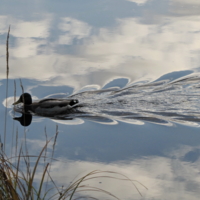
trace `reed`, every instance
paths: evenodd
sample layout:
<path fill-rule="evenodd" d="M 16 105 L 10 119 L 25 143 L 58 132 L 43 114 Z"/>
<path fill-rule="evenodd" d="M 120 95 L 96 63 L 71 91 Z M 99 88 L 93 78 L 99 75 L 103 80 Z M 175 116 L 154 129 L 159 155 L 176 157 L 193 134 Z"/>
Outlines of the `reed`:
<path fill-rule="evenodd" d="M 9 69 L 9 39 L 10 31 L 10 27 L 9 25 L 8 34 L 7 32 L 6 47 L 6 101 L 5 112 L 5 116 L 4 131 L 4 144 L 6 144 L 6 137 L 7 121 L 7 105 L 8 89 L 8 85 Z M 5 146 L 3 146 L 3 147 L 5 151 Z"/>
<path fill-rule="evenodd" d="M 23 142 L 18 150 L 19 150 L 17 157 L 15 157 L 15 162 L 11 162 L 11 160 L 14 160 L 13 157 L 8 158 L 2 150 L 0 153 L 0 199 L 15 200 L 43 200 L 47 199 L 58 200 L 62 200 L 66 199 L 73 200 L 80 198 L 90 199 L 98 199 L 91 196 L 86 198 L 86 196 L 80 195 L 84 192 L 88 191 L 96 192 L 100 192 L 105 194 L 115 199 L 119 199 L 118 197 L 106 190 L 91 186 L 88 185 L 87 182 L 93 179 L 98 179 L 103 178 L 110 179 L 114 179 L 122 181 L 129 181 L 135 188 L 142 197 L 142 195 L 136 185 L 136 183 L 141 185 L 147 189 L 144 185 L 137 181 L 129 179 L 128 177 L 122 174 L 112 171 L 107 171 L 95 170 L 88 173 L 80 178 L 76 179 L 66 187 L 62 186 L 63 187 L 58 186 L 53 179 L 50 174 L 50 166 L 55 159 L 51 156 L 49 159 L 46 155 L 47 148 L 50 143 L 50 141 L 54 139 L 52 151 L 51 155 L 54 155 L 55 145 L 56 139 L 58 135 L 58 131 L 53 138 L 48 139 L 40 152 L 38 156 L 30 155 L 26 155 L 26 146 Z M 44 166 L 40 180 L 36 179 L 36 175 L 40 172 L 42 164 Z M 46 182 L 48 182 L 49 187 L 44 187 Z M 51 162 L 47 162 L 48 159 Z M 24 167 L 21 169 L 22 165 Z"/>

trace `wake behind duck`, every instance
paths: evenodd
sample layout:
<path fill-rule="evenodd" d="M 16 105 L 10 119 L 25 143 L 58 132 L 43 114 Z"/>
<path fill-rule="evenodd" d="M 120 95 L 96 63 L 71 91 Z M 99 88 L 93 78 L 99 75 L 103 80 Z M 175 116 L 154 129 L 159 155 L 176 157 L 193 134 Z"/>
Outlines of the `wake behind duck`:
<path fill-rule="evenodd" d="M 15 103 L 24 102 L 24 110 L 26 114 L 28 112 L 36 115 L 66 120 L 74 118 L 86 118 L 90 120 L 111 122 L 112 121 L 120 121 L 138 124 L 138 121 L 142 122 L 145 121 L 167 125 L 174 123 L 182 123 L 190 125 L 199 124 L 200 120 L 200 76 L 191 76 L 169 81 L 164 80 L 148 83 L 137 83 L 121 89 L 112 88 L 101 90 L 80 92 L 67 97 L 67 99 L 45 99 L 29 104 L 22 100 L 29 99 L 28 95 L 22 95 L 21 100 L 20 99 Z"/>

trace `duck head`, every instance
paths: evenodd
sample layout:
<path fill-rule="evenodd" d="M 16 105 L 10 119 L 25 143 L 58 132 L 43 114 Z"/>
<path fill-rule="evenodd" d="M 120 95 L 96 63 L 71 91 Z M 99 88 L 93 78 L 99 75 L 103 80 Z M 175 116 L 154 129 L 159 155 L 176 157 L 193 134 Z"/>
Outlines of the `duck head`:
<path fill-rule="evenodd" d="M 28 93 L 23 93 L 18 100 L 19 101 L 14 102 L 13 105 L 19 104 L 20 103 L 24 103 L 24 105 L 28 105 L 32 104 L 32 98 L 30 94 Z"/>

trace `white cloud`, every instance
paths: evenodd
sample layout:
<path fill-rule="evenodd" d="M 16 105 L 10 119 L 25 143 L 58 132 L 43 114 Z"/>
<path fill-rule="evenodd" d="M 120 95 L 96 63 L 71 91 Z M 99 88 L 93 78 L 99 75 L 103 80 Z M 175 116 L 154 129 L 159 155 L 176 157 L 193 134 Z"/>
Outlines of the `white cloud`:
<path fill-rule="evenodd" d="M 81 39 L 85 37 L 89 36 L 91 28 L 89 25 L 81 21 L 72 18 L 66 17 L 68 18 L 63 18 L 61 23 L 58 25 L 59 29 L 66 33 L 62 35 L 59 38 L 59 44 L 72 44 L 72 42 L 74 38 L 79 39 Z"/>
<path fill-rule="evenodd" d="M 145 4 L 148 0 L 128 0 L 126 1 L 130 1 L 138 4 L 139 5 Z"/>
<path fill-rule="evenodd" d="M 18 21 L 17 23 L 12 26 L 12 30 L 11 34 L 16 37 L 31 38 L 29 37 L 40 38 L 45 38 L 49 36 L 49 26 L 50 20 L 42 20 L 40 21 L 34 21 L 30 22 L 22 21 Z"/>
<path fill-rule="evenodd" d="M 13 48 L 10 47 L 10 56 L 13 57 L 20 58 L 24 58 L 28 57 L 35 56 L 38 54 L 39 46 L 47 43 L 45 39 L 49 36 L 49 29 L 51 20 L 50 16 L 46 17 L 46 19 L 42 19 L 37 21 L 24 21 L 12 18 L 13 17 L 4 16 L 0 16 L 0 32 L 3 33 L 7 33 L 8 29 L 8 24 L 11 24 L 11 28 L 10 35 L 11 35 L 17 38 L 16 40 Z M 0 51 L 5 55 L 5 46 L 1 45 L 0 47 Z M 4 51 L 1 50 L 4 49 Z"/>
<path fill-rule="evenodd" d="M 146 186 L 148 190 L 136 182 L 135 183 L 144 197 L 141 197 L 130 182 L 126 181 L 122 181 L 114 179 L 104 178 L 93 179 L 90 181 L 84 183 L 84 184 L 105 189 L 121 199 L 143 199 L 152 199 L 159 200 L 164 197 L 167 199 L 179 199 L 186 200 L 190 199 L 197 200 L 199 199 L 198 193 L 200 185 L 199 169 L 200 159 L 192 163 L 188 162 L 182 161 L 182 157 L 194 148 L 183 146 L 181 148 L 168 153 L 170 156 L 163 157 L 155 156 L 136 159 L 129 162 L 106 163 L 102 163 L 85 161 L 72 161 L 68 160 L 62 161 L 54 161 L 51 167 L 51 177 L 60 185 L 66 185 L 76 177 L 79 178 L 94 170 L 111 171 L 117 172 L 125 175 L 131 179 L 138 181 Z M 95 197 L 102 199 L 102 193 L 94 193 Z M 104 174 L 105 175 L 110 175 L 116 177 L 120 177 L 118 174 Z M 39 179 L 41 177 L 40 173 L 36 175 Z M 179 156 L 176 155 L 178 151 Z M 191 185 L 194 187 L 189 187 Z"/>
<path fill-rule="evenodd" d="M 39 40 L 32 38 L 17 38 L 16 42 L 16 46 L 10 48 L 10 78 L 27 78 L 41 80 L 52 80 L 43 84 L 56 85 L 68 85 L 79 89 L 87 85 L 91 85 L 96 84 L 102 86 L 110 79 L 114 76 L 126 77 L 132 80 L 143 78 L 149 79 L 153 79 L 175 70 L 178 71 L 192 69 L 199 67 L 200 58 L 197 53 L 200 49 L 199 44 L 199 16 L 189 16 L 180 18 L 174 17 L 168 17 L 163 20 L 162 24 L 142 24 L 137 19 L 131 18 L 118 20 L 117 26 L 110 28 L 102 28 L 94 35 L 88 37 L 91 28 L 86 23 L 70 18 L 64 18 L 58 27 L 65 33 L 59 37 L 59 41 L 54 43 L 48 44 L 46 39 Z M 74 38 L 82 39 L 87 36 L 87 40 L 83 40 L 83 44 L 78 46 L 78 51 L 74 54 L 67 54 L 63 55 L 54 53 L 55 48 L 59 48 L 59 44 L 70 44 Z M 39 54 L 38 50 L 43 44 L 45 49 Z M 0 57 L 1 63 L 5 63 L 5 57 Z M 4 66 L 0 65 L 1 71 L 5 71 Z M 0 78 L 5 78 L 5 74 L 1 73 Z M 50 56 L 45 50 L 49 48 Z M 1 44 L 0 49 L 6 49 Z M 91 79 L 91 73 L 93 76 Z"/>
<path fill-rule="evenodd" d="M 194 15 L 199 16 L 200 12 L 199 8 L 200 2 L 199 0 L 171 0 L 169 6 L 170 4 L 169 11 L 172 13 L 177 16 L 185 16 L 189 15 L 194 16 Z"/>
<path fill-rule="evenodd" d="M 0 32 L 3 33 L 7 33 L 9 25 L 11 25 L 11 28 L 10 35 L 13 35 L 14 37 L 25 38 L 32 38 L 30 37 L 37 38 L 45 38 L 49 36 L 49 29 L 51 20 L 51 16 L 50 15 L 46 16 L 43 17 L 46 19 L 42 19 L 37 21 L 23 21 L 16 18 L 1 15 L 0 18 Z"/>
<path fill-rule="evenodd" d="M 35 56 L 38 54 L 38 47 L 41 45 L 45 44 L 45 41 L 43 40 L 37 40 L 30 38 L 17 38 L 16 45 L 17 46 L 12 49 L 12 56 L 18 58 L 24 58 L 28 57 Z"/>
<path fill-rule="evenodd" d="M 176 3 L 186 4 L 195 5 L 199 5 L 200 3 L 200 1 L 198 0 L 172 0 L 170 1 L 174 3 L 178 2 Z"/>

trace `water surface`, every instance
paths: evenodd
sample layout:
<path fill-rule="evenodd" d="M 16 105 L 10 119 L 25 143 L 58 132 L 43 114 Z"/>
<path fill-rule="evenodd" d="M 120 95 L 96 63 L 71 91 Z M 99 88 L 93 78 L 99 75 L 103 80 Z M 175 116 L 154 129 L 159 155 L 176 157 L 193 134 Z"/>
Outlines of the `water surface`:
<path fill-rule="evenodd" d="M 48 138 L 56 134 L 56 125 L 58 125 L 58 135 L 55 156 L 58 160 L 53 163 L 51 171 L 56 182 L 61 185 L 66 184 L 78 174 L 98 169 L 116 171 L 124 174 L 131 178 L 139 181 L 146 186 L 148 191 L 138 184 L 143 197 L 128 183 L 102 179 L 93 181 L 91 185 L 105 188 L 123 199 L 199 199 L 200 181 L 199 169 L 200 164 L 199 103 L 199 54 L 200 50 L 199 39 L 200 26 L 199 25 L 200 13 L 199 9 L 200 3 L 195 0 L 124 0 L 78 1 L 48 1 L 44 0 L 35 2 L 13 1 L 2 2 L 0 9 L 0 60 L 1 116 L 1 127 L 4 127 L 5 115 L 6 83 L 6 67 L 5 45 L 8 26 L 11 25 L 9 54 L 10 52 L 7 130 L 6 144 L 9 151 L 12 143 L 12 133 L 18 131 L 19 138 L 23 138 L 25 129 L 30 154 L 37 154 L 44 144 L 45 140 L 45 128 Z M 30 125 L 24 129 L 19 122 L 13 120 L 13 116 L 20 116 L 20 113 L 14 113 L 11 105 L 14 101 L 14 79 L 16 83 L 16 92 L 19 97 L 22 92 L 19 79 L 21 79 L 25 91 L 30 93 L 35 100 L 50 97 L 64 98 L 71 96 L 78 99 L 85 106 L 78 108 L 82 113 L 76 112 L 64 117 L 70 117 L 74 120 L 55 119 L 38 116 L 34 116 Z M 95 196 L 104 199 L 99 193 Z M 1 139 L 4 139 L 2 130 Z"/>

